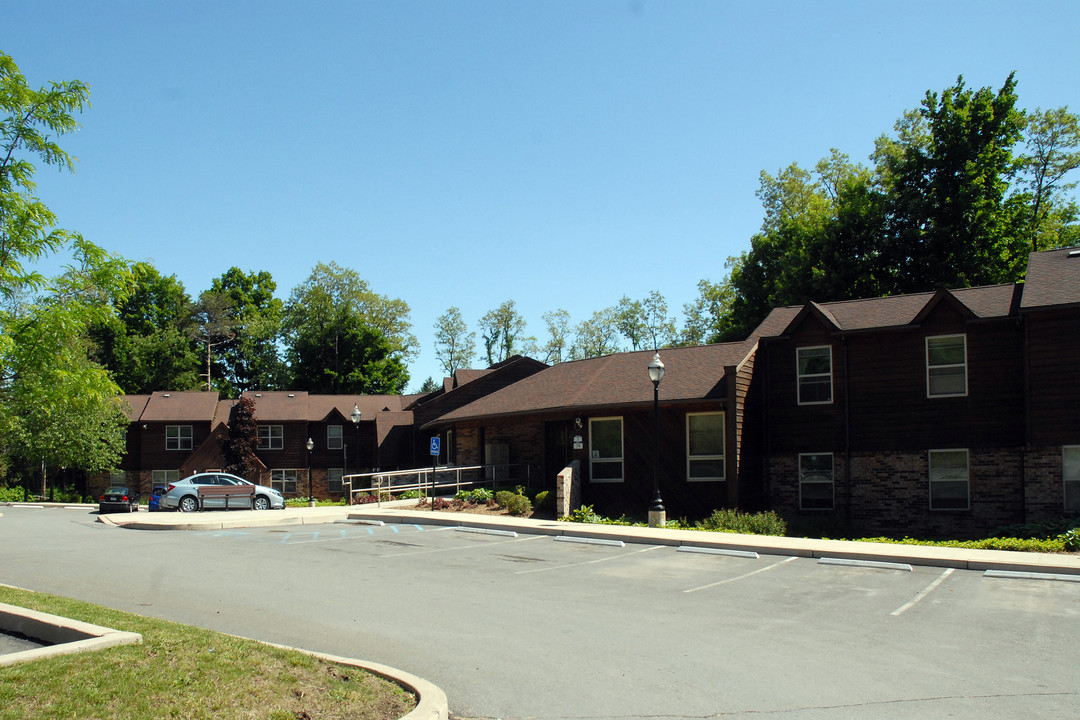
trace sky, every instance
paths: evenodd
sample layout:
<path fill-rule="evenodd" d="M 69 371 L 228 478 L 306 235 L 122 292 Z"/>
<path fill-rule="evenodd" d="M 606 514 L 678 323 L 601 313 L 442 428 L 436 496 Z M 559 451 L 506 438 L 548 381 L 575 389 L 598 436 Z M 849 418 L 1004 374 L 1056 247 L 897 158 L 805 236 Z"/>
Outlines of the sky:
<path fill-rule="evenodd" d="M 193 298 L 231 268 L 271 273 L 284 300 L 323 262 L 354 269 L 376 293 L 408 302 L 420 350 L 410 368 L 410 389 L 444 374 L 434 352 L 434 324 L 453 305 L 475 332 L 484 313 L 511 299 L 540 344 L 547 340 L 543 313 L 565 308 L 575 324 L 621 300 L 661 292 L 680 326 L 700 280 L 721 281 L 727 258 L 747 250 L 764 217 L 756 192 L 762 170 L 773 174 L 793 163 L 809 168 L 835 148 L 865 163 L 877 139 L 931 90 L 941 92 L 963 75 L 968 87 L 1000 87 L 1015 70 L 1021 108 L 1080 107 L 1080 2 L 970 0 L 840 0 L 743 2 L 679 0 L 399 0 L 387 1 L 176 0 L 7 0 L 0 29 L 0 50 L 13 58 L 32 87 L 79 78 L 91 87 L 91 107 L 80 116 L 81 129 L 60 142 L 79 162 L 73 175 L 39 165 L 37 194 L 58 217 L 58 225 L 130 260 L 151 262 L 163 275 L 175 275 Z"/>

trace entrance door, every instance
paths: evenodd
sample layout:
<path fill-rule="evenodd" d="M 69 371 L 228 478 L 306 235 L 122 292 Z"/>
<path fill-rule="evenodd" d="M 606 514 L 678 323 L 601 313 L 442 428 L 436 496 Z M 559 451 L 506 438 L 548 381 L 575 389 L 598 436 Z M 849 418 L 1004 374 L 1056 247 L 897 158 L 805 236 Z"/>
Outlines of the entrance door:
<path fill-rule="evenodd" d="M 559 421 L 545 423 L 545 464 L 543 474 L 544 487 L 554 487 L 557 475 L 573 460 L 572 449 L 572 427 L 570 421 Z"/>

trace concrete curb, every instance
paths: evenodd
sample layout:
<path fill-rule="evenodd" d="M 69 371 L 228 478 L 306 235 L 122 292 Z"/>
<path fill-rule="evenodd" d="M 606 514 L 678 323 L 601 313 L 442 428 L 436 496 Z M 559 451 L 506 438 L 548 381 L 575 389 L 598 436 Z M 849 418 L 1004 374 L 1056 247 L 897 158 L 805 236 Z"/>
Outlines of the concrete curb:
<path fill-rule="evenodd" d="M 16 606 L 0 602 L 0 629 L 21 634 L 51 644 L 44 647 L 0 655 L 0 667 L 73 653 L 98 650 L 121 645 L 142 643 L 142 636 L 136 633 L 126 632 Z"/>
<path fill-rule="evenodd" d="M 417 706 L 400 720 L 447 720 L 449 716 L 447 696 L 441 688 L 426 680 L 401 670 L 377 663 L 368 662 L 264 641 L 257 641 L 275 647 L 304 653 L 326 661 L 359 668 L 396 684 L 417 696 Z"/>
<path fill-rule="evenodd" d="M 558 521 L 533 520 L 509 517 L 401 510 L 397 508 L 366 508 L 359 510 L 354 506 L 347 516 L 351 520 L 379 519 L 387 522 L 506 530 L 510 529 L 535 534 L 622 541 L 630 543 L 709 548 L 801 557 L 861 560 L 974 570 L 1006 570 L 1022 572 L 1080 575 L 1080 555 L 1070 554 L 967 549 L 881 543 L 795 538 L 589 524 Z"/>

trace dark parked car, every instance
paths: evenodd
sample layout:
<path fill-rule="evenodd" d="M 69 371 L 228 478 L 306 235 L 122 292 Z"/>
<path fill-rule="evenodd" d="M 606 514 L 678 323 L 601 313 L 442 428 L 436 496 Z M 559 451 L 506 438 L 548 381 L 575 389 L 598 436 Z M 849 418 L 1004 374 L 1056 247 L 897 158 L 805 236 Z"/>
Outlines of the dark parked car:
<path fill-rule="evenodd" d="M 148 503 L 148 510 L 152 512 L 161 510 L 159 503 L 160 497 L 167 492 L 167 488 L 164 486 L 154 486 Z"/>
<path fill-rule="evenodd" d="M 99 498 L 99 513 L 122 512 L 132 512 L 138 510 L 140 498 L 137 490 L 121 486 L 114 486 L 108 488 Z"/>

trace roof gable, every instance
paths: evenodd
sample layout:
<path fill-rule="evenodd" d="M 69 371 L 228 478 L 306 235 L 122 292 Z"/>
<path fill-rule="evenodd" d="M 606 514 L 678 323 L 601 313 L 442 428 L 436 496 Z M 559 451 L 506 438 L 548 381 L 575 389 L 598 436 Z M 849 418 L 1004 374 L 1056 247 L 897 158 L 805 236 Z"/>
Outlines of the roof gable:
<path fill-rule="evenodd" d="M 1080 248 L 1066 248 L 1058 250 L 1032 253 L 1029 258 L 1021 305 L 1021 310 L 1080 304 Z"/>

